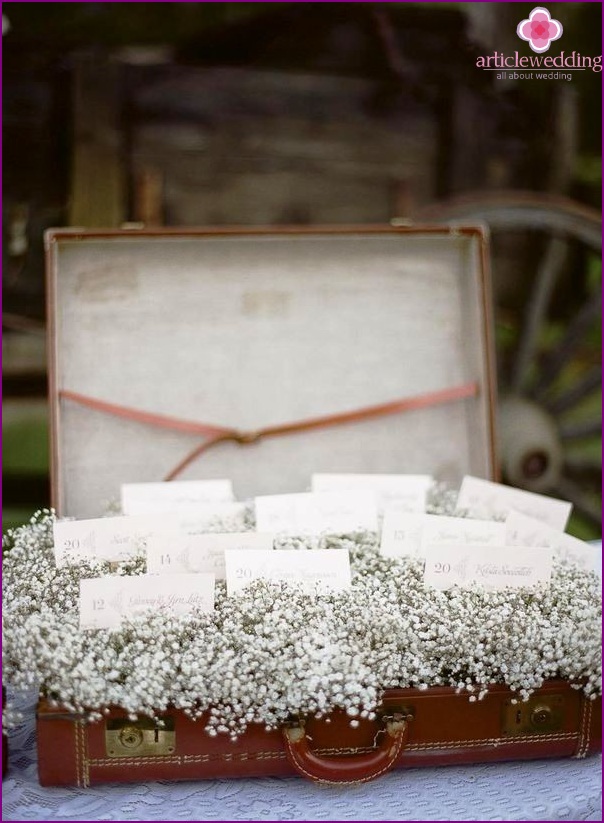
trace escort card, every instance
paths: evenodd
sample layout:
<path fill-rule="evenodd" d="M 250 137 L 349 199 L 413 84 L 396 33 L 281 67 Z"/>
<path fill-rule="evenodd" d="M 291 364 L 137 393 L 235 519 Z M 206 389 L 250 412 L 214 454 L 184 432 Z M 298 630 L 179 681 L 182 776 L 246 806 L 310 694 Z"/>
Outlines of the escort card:
<path fill-rule="evenodd" d="M 214 573 L 217 579 L 224 580 L 226 576 L 224 554 L 226 550 L 272 550 L 274 538 L 272 534 L 256 532 L 226 533 L 211 533 L 191 535 L 176 534 L 172 533 L 154 534 L 148 539 L 146 547 L 147 555 L 147 572 L 151 574 L 210 572 Z"/>
<path fill-rule="evenodd" d="M 423 556 L 423 547 L 428 544 L 454 544 L 496 546 L 504 545 L 506 532 L 505 524 L 492 521 L 424 514 L 411 514 L 387 511 L 384 517 L 380 550 L 383 555 L 391 557 L 406 556 Z"/>
<path fill-rule="evenodd" d="M 500 590 L 508 587 L 519 588 L 548 583 L 551 577 L 553 553 L 551 549 L 543 548 L 521 548 L 505 546 L 450 546 L 426 545 L 424 549 L 425 559 L 424 582 L 444 591 L 456 585 L 464 587 L 477 582 L 488 589 Z"/>
<path fill-rule="evenodd" d="M 499 522 L 469 518 L 459 518 L 448 516 L 426 515 L 422 541 L 423 545 L 430 544 L 443 545 L 453 543 L 468 545 L 495 546 L 501 546 L 505 544 L 505 525 Z"/>
<path fill-rule="evenodd" d="M 176 481 L 153 483 L 137 483 L 121 484 L 121 502 L 123 514 L 132 515 L 174 511 L 190 508 L 195 505 L 220 501 L 230 501 L 234 500 L 231 480 Z"/>
<path fill-rule="evenodd" d="M 374 492 L 358 491 L 289 494 L 255 497 L 256 525 L 257 531 L 317 534 L 324 532 L 343 533 L 358 530 L 378 531 L 376 498 Z"/>
<path fill-rule="evenodd" d="M 211 503 L 201 503 L 194 506 L 184 507 L 176 512 L 170 512 L 162 515 L 163 531 L 172 531 L 182 534 L 197 534 L 208 533 L 208 527 L 217 520 L 222 521 L 231 521 L 243 530 L 245 524 L 246 504 L 242 502 L 218 501 Z"/>
<path fill-rule="evenodd" d="M 380 550 L 381 554 L 388 557 L 400 557 L 404 556 L 417 557 L 421 556 L 422 535 L 424 527 L 426 515 L 420 514 L 386 511 L 383 518 Z"/>
<path fill-rule="evenodd" d="M 243 588 L 254 580 L 263 579 L 274 582 L 283 582 L 302 585 L 305 591 L 311 594 L 318 592 L 338 592 L 350 588 L 351 578 L 349 555 L 348 550 L 341 549 L 331 550 L 275 550 L 271 551 L 255 550 L 229 550 L 225 552 L 227 590 L 229 596 Z"/>
<path fill-rule="evenodd" d="M 571 503 L 469 476 L 465 476 L 458 497 L 457 507 L 461 509 L 467 509 L 472 516 L 488 519 L 493 518 L 504 520 L 512 509 L 542 521 L 563 532 L 572 508 Z"/>
<path fill-rule="evenodd" d="M 82 520 L 61 520 L 53 522 L 54 551 L 57 568 L 84 560 L 96 558 L 111 562 L 126 560 L 139 552 L 152 532 L 165 526 L 163 517 L 136 516 L 130 517 L 124 516 Z"/>
<path fill-rule="evenodd" d="M 593 571 L 601 576 L 601 558 L 600 551 L 594 546 L 588 544 L 572 536 L 551 527 L 536 519 L 513 510 L 509 514 L 505 523 L 506 531 L 506 542 L 510 545 L 533 547 L 547 546 L 552 548 L 555 555 L 561 559 L 571 561 L 586 571 Z"/>
<path fill-rule="evenodd" d="M 210 613 L 214 608 L 214 589 L 215 583 L 213 574 L 180 574 L 167 577 L 151 575 L 131 576 L 113 576 L 80 580 L 80 629 L 117 628 L 122 621 L 149 610 L 183 614 L 197 609 Z"/>
<path fill-rule="evenodd" d="M 311 484 L 312 492 L 341 491 L 355 490 L 360 491 L 372 491 L 376 493 L 378 510 L 381 512 L 390 509 L 406 512 L 425 512 L 427 493 L 434 480 L 428 475 L 368 474 L 325 474 L 319 473 L 312 475 Z"/>

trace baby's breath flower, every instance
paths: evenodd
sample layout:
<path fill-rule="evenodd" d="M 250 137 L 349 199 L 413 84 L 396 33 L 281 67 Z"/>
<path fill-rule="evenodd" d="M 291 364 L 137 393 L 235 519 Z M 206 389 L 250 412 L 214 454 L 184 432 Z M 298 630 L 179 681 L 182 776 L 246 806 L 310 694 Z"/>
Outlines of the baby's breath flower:
<path fill-rule="evenodd" d="M 37 689 L 56 704 L 95 720 L 101 717 L 109 705 L 123 707 L 133 719 L 141 715 L 156 717 L 171 705 L 195 719 L 206 713 L 207 734 L 236 738 L 252 723 L 273 730 L 294 714 L 327 717 L 335 707 L 344 710 L 354 726 L 363 718 L 373 719 L 385 688 L 451 686 L 468 694 L 469 701 L 483 700 L 490 683 L 506 683 L 523 701 L 548 678 L 565 678 L 591 698 L 601 693 L 601 603 L 599 579 L 569 563 L 556 563 L 550 586 L 487 592 L 476 585 L 444 592 L 424 585 L 422 561 L 412 558 L 390 559 L 379 555 L 378 535 L 369 531 L 343 535 L 278 535 L 275 546 L 291 550 L 347 548 L 351 557 L 352 587 L 346 592 L 310 596 L 296 586 L 259 580 L 228 599 L 224 582 L 217 582 L 214 612 L 183 615 L 148 613 L 125 623 L 117 630 L 79 630 L 78 606 L 80 579 L 112 573 L 135 575 L 146 572 L 142 554 L 112 569 L 105 562 L 87 561 L 57 569 L 54 560 L 52 535 L 53 511 L 41 511 L 27 525 L 7 533 L 3 574 L 3 678 L 15 690 Z M 444 514 L 455 511 L 455 500 L 447 490 L 435 490 L 431 510 Z M 216 530 L 241 530 L 241 523 L 213 523 Z M 253 528 L 253 514 L 249 506 L 245 516 L 246 528 Z M 9 707 L 6 724 L 15 723 Z"/>

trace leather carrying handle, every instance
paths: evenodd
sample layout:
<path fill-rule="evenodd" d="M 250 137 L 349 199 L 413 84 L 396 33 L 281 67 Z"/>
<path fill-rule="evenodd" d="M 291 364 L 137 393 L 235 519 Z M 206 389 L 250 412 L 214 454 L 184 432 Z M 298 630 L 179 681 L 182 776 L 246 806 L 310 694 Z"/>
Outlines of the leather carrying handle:
<path fill-rule="evenodd" d="M 317 782 L 337 785 L 367 782 L 389 771 L 399 758 L 407 741 L 409 724 L 406 716 L 388 720 L 385 724 L 385 733 L 381 742 L 375 751 L 365 754 L 340 757 L 321 757 L 311 751 L 309 745 L 309 740 L 302 725 L 283 727 L 283 734 L 287 758 L 291 764 L 300 775 Z"/>

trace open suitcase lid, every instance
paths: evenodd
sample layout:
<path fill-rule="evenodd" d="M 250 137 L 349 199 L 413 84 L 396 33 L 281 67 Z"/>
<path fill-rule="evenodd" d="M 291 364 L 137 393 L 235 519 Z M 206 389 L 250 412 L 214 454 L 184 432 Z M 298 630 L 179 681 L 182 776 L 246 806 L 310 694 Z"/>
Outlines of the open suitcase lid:
<path fill-rule="evenodd" d="M 97 517 L 119 496 L 121 483 L 162 480 L 205 439 L 220 441 L 185 467 L 178 479 L 232 478 L 237 498 L 308 489 L 311 472 L 427 473 L 456 484 L 467 473 L 487 478 L 495 476 L 494 405 L 495 384 L 487 242 L 483 227 L 357 227 L 353 228 L 161 230 L 52 230 L 47 233 L 47 250 L 53 503 L 62 516 Z M 243 443 L 219 436 L 225 431 L 249 432 L 319 418 L 319 426 L 269 437 L 242 436 Z M 398 407 L 397 401 L 419 398 L 418 408 Z M 354 421 L 338 414 L 365 411 Z"/>

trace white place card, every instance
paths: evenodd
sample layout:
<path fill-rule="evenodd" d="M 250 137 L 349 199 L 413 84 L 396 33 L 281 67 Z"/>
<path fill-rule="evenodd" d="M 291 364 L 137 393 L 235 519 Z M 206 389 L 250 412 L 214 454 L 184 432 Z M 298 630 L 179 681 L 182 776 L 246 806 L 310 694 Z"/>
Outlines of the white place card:
<path fill-rule="evenodd" d="M 350 588 L 351 582 L 350 560 L 348 550 L 341 549 L 331 550 L 275 550 L 271 551 L 255 550 L 241 551 L 228 549 L 225 553 L 227 590 L 229 596 L 243 588 L 254 580 L 263 579 L 274 582 L 283 582 L 302 585 L 305 591 L 312 593 L 338 592 Z"/>
<path fill-rule="evenodd" d="M 359 530 L 377 531 L 378 525 L 377 509 L 375 493 L 363 491 L 348 491 L 344 492 L 318 492 L 262 496 L 255 498 L 256 527 L 259 532 L 282 532 L 316 534 L 323 532 L 344 533 Z"/>
<path fill-rule="evenodd" d="M 425 512 L 427 495 L 429 489 L 433 482 L 431 475 L 377 474 L 340 474 L 316 473 L 311 476 L 311 487 L 313 492 L 340 491 L 372 491 L 376 493 L 378 509 L 379 513 L 391 509 L 404 512 Z"/>
<path fill-rule="evenodd" d="M 563 532 L 572 508 L 571 503 L 542 495 L 514 488 L 471 476 L 467 476 L 463 478 L 458 498 L 457 505 L 459 509 L 467 509 L 471 516 L 480 518 L 504 520 L 512 509 L 542 521 Z"/>
<path fill-rule="evenodd" d="M 499 522 L 469 518 L 459 518 L 448 516 L 426 515 L 422 541 L 424 545 L 431 543 L 441 545 L 456 543 L 467 545 L 500 546 L 505 544 L 505 525 Z"/>
<path fill-rule="evenodd" d="M 553 553 L 549 548 L 524 548 L 504 546 L 497 547 L 484 545 L 476 546 L 461 545 L 453 546 L 426 545 L 424 549 L 425 559 L 424 582 L 439 589 L 445 590 L 457 585 L 462 587 L 477 583 L 488 589 L 500 590 L 508 587 L 517 588 L 534 586 L 548 583 L 551 577 Z"/>
<path fill-rule="evenodd" d="M 421 557 L 422 536 L 426 517 L 425 514 L 385 511 L 382 527 L 380 550 L 381 554 L 387 557 L 401 557 L 405 556 L 416 557 Z"/>
<path fill-rule="evenodd" d="M 182 507 L 179 511 L 162 514 L 163 522 L 163 531 L 171 531 L 183 534 L 199 534 L 208 533 L 209 527 L 221 521 L 232 523 L 235 527 L 243 529 L 245 525 L 246 504 L 242 502 L 228 501 L 218 501 L 210 503 L 202 503 L 188 507 Z"/>
<path fill-rule="evenodd" d="M 131 517 L 121 516 L 82 520 L 57 520 L 53 524 L 54 551 L 57 568 L 84 560 L 96 558 L 111 562 L 126 560 L 140 552 L 149 536 L 154 530 L 162 528 L 164 521 L 162 517 L 136 516 Z"/>
<path fill-rule="evenodd" d="M 225 563 L 225 550 L 273 550 L 274 535 L 259 532 L 221 533 L 210 533 L 189 535 L 169 532 L 153 534 L 146 543 L 147 561 L 147 572 L 151 574 L 163 574 L 213 572 L 218 580 L 224 580 L 226 576 Z"/>
<path fill-rule="evenodd" d="M 148 610 L 161 611 L 177 614 L 185 614 L 196 609 L 206 612 L 212 612 L 214 608 L 214 592 L 215 582 L 213 574 L 182 574 L 167 576 L 148 575 L 132 576 L 107 576 L 99 578 L 84 579 L 80 581 L 80 629 L 117 628 L 123 620 L 134 617 Z"/>
<path fill-rule="evenodd" d="M 510 545 L 532 547 L 546 546 L 552 548 L 555 555 L 561 559 L 571 561 L 586 571 L 594 571 L 601 577 L 601 552 L 597 547 L 584 542 L 572 536 L 551 527 L 536 519 L 513 510 L 509 514 L 505 523 L 506 533 L 506 542 Z"/>
<path fill-rule="evenodd" d="M 488 546 L 494 545 L 499 546 L 504 545 L 506 532 L 505 524 L 492 521 L 425 514 L 411 514 L 387 511 L 383 521 L 380 551 L 383 555 L 391 557 L 410 556 L 417 557 L 424 556 L 423 547 L 429 544 L 443 545 L 450 544 L 477 545 Z"/>
<path fill-rule="evenodd" d="M 231 480 L 222 479 L 217 480 L 180 481 L 121 484 L 121 502 L 123 514 L 132 515 L 176 511 L 189 508 L 194 505 L 222 501 L 233 501 L 234 497 Z"/>

